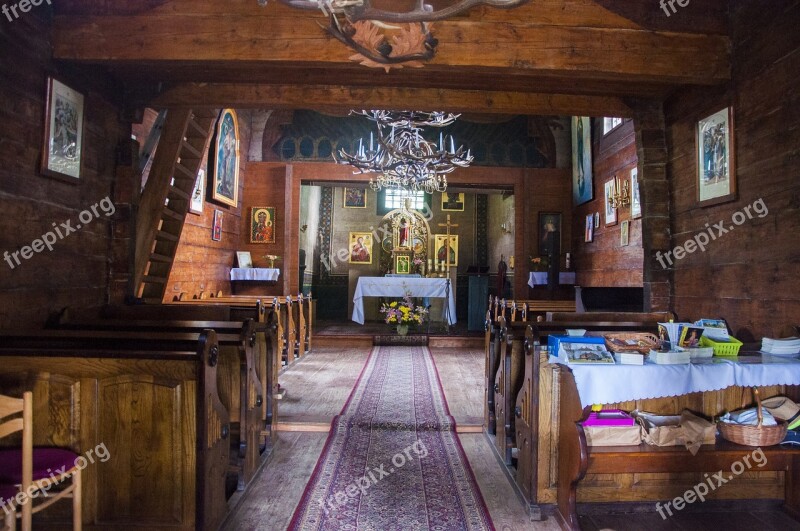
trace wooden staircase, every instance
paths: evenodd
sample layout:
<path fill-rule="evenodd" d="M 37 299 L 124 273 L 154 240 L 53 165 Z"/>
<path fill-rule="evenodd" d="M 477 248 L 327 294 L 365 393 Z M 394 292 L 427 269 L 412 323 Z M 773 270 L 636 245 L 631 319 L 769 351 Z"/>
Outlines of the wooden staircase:
<path fill-rule="evenodd" d="M 210 141 L 218 115 L 217 110 L 196 110 L 172 109 L 167 114 L 147 182 L 141 197 L 137 216 L 134 295 L 148 303 L 161 303 L 191 200 L 197 174 Z"/>

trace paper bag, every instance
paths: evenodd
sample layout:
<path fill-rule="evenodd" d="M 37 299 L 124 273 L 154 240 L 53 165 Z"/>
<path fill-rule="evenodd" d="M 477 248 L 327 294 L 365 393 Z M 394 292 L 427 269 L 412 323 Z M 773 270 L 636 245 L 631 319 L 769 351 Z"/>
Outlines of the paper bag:
<path fill-rule="evenodd" d="M 701 444 L 715 444 L 716 428 L 715 424 L 698 416 L 685 409 L 680 415 L 665 416 L 636 411 L 631 413 L 643 427 L 643 440 L 650 445 L 659 446 L 685 446 L 691 450 L 696 450 Z"/>
<path fill-rule="evenodd" d="M 642 439 L 641 426 L 637 424 L 636 425 L 623 427 L 619 426 L 584 426 L 584 431 L 588 446 L 622 446 L 639 445 Z"/>

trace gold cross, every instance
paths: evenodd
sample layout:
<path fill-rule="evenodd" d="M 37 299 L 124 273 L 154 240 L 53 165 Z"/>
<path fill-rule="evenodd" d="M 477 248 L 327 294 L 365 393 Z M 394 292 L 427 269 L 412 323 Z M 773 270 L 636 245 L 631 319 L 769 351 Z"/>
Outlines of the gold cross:
<path fill-rule="evenodd" d="M 449 256 L 450 244 L 451 228 L 456 228 L 460 225 L 456 224 L 452 224 L 450 214 L 447 214 L 447 223 L 439 223 L 438 226 L 442 227 L 446 227 L 445 254 L 445 263 L 447 278 L 449 278 L 449 273 L 450 265 Z"/>

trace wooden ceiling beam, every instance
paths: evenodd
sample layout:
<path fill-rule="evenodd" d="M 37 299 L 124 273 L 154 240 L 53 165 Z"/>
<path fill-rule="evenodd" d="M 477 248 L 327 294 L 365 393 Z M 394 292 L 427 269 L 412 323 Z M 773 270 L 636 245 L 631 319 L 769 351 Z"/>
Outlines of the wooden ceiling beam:
<path fill-rule="evenodd" d="M 436 23 L 434 33 L 439 42 L 436 56 L 429 64 L 447 68 L 455 75 L 485 69 L 566 78 L 616 81 L 711 85 L 730 80 L 730 39 L 723 35 L 596 27 L 579 27 L 531 23 L 514 17 L 511 9 L 507 21 L 452 20 Z M 111 67 L 145 61 L 187 61 L 197 67 L 200 76 L 204 64 L 219 62 L 248 62 L 252 64 L 310 66 L 333 70 L 352 67 L 351 50 L 325 34 L 318 24 L 323 18 L 302 13 L 271 16 L 267 9 L 252 15 L 235 14 L 223 16 L 188 12 L 134 14 L 129 16 L 57 16 L 53 24 L 54 58 L 99 64 Z M 376 71 L 375 84 L 381 84 L 380 71 Z M 322 76 L 308 83 L 325 83 Z"/>
<path fill-rule="evenodd" d="M 167 89 L 152 100 L 137 102 L 137 104 L 158 108 L 214 108 L 218 107 L 288 109 L 301 108 L 324 111 L 340 112 L 355 108 L 404 110 L 411 108 L 421 110 L 446 110 L 450 112 L 475 112 L 492 114 L 561 115 L 633 117 L 633 110 L 619 97 L 528 93 L 516 92 L 385 87 L 356 87 L 325 85 L 286 85 L 223 83 L 184 83 Z"/>

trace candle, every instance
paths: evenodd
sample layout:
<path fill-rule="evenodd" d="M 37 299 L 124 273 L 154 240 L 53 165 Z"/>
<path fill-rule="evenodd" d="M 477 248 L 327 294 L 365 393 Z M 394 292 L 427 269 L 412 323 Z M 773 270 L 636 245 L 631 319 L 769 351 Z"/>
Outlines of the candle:
<path fill-rule="evenodd" d="M 451 153 L 454 154 L 455 152 L 454 142 L 454 138 L 451 134 L 450 138 L 451 140 Z"/>
<path fill-rule="evenodd" d="M 374 133 L 370 132 L 370 149 L 369 147 L 370 152 L 373 152 L 373 134 Z"/>
<path fill-rule="evenodd" d="M 443 137 L 443 133 L 440 131 L 439 147 L 440 151 L 444 151 Z"/>

